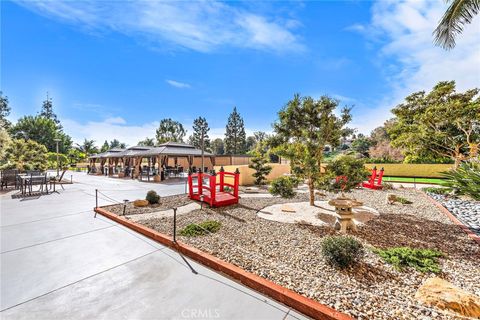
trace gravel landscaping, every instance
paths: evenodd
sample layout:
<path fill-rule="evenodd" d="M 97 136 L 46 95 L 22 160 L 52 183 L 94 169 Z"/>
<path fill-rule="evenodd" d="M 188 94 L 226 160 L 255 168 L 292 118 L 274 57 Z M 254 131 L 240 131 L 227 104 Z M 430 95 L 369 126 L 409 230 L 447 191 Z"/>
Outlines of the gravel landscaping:
<path fill-rule="evenodd" d="M 428 195 L 439 202 L 457 218 L 465 225 L 469 227 L 474 233 L 480 236 L 480 201 L 460 199 L 443 195 L 431 193 L 428 193 Z"/>
<path fill-rule="evenodd" d="M 127 203 L 125 212 L 126 216 L 131 215 L 143 214 L 161 211 L 178 207 L 186 205 L 193 202 L 186 195 L 176 195 L 172 196 L 161 197 L 160 202 L 161 203 L 149 205 L 145 207 L 135 207 L 131 201 Z M 116 204 L 103 207 L 107 210 L 118 215 L 122 215 L 124 204 Z"/>
<path fill-rule="evenodd" d="M 415 300 L 415 293 L 422 283 L 434 275 L 421 273 L 412 268 L 402 272 L 395 269 L 371 251 L 371 247 L 384 248 L 403 246 L 438 249 L 447 256 L 439 260 L 443 271 L 438 276 L 469 292 L 480 295 L 480 247 L 455 225 L 423 195 L 416 191 L 407 189 L 384 191 L 356 190 L 349 195 L 363 202 L 367 206 L 377 210 L 380 214 L 359 227 L 357 232 L 349 232 L 367 247 L 365 256 L 360 264 L 343 271 L 335 269 L 326 263 L 320 252 L 322 237 L 337 234 L 331 226 L 315 226 L 303 223 L 292 224 L 262 219 L 256 213 L 261 209 L 276 204 L 307 201 L 307 194 L 299 193 L 294 199 L 270 198 L 241 198 L 238 205 L 214 209 L 205 207 L 177 217 L 177 231 L 190 224 L 213 220 L 221 223 L 221 227 L 216 233 L 195 237 L 187 237 L 177 234 L 177 239 L 297 292 L 359 319 L 457 319 L 454 315 L 444 313 L 440 310 L 423 306 Z M 169 217 L 142 219 L 139 215 L 135 220 L 162 233 L 172 235 L 173 218 Z M 392 193 L 409 200 L 412 204 L 387 204 L 387 195 Z M 328 199 L 336 195 L 327 194 Z"/>

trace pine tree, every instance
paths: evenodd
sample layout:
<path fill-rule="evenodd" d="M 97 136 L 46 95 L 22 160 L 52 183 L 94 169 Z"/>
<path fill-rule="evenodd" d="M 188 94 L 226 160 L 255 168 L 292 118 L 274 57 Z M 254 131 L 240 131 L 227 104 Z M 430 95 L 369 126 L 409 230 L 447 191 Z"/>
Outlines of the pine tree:
<path fill-rule="evenodd" d="M 256 172 L 252 174 L 255 179 L 255 185 L 263 185 L 266 180 L 266 176 L 271 172 L 272 168 L 271 166 L 267 165 L 268 159 L 264 150 L 260 143 L 255 151 L 254 156 L 251 160 L 251 164 L 248 166 Z"/>
<path fill-rule="evenodd" d="M 237 111 L 235 106 L 233 112 L 230 114 L 226 128 L 225 141 L 225 150 L 226 154 L 244 154 L 246 150 L 246 137 L 243 119 Z"/>
<path fill-rule="evenodd" d="M 40 116 L 53 120 L 60 130 L 62 128 L 56 114 L 54 113 L 53 108 L 52 98 L 49 98 L 47 92 L 47 99 L 43 101 L 42 108 L 40 114 Z"/>
<path fill-rule="evenodd" d="M 191 135 L 189 139 L 189 143 L 199 149 L 201 149 L 202 147 L 202 136 L 203 134 L 203 150 L 208 151 L 212 150 L 211 149 L 211 143 L 208 135 L 208 131 L 210 130 L 208 123 L 205 118 L 201 117 L 198 117 L 198 118 L 194 120 L 193 127 L 193 134 Z"/>
<path fill-rule="evenodd" d="M 11 109 L 8 104 L 9 104 L 8 96 L 4 96 L 2 91 L 0 91 L 0 128 L 8 129 L 10 127 L 11 123 L 6 118 L 10 113 Z"/>

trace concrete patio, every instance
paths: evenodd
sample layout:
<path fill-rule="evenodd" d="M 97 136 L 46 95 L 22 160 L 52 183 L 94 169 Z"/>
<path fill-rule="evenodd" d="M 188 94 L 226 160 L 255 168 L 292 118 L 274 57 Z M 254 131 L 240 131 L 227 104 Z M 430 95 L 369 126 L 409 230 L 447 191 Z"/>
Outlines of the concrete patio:
<path fill-rule="evenodd" d="M 161 196 L 184 193 L 185 187 L 182 182 L 167 184 L 154 184 L 67 172 L 66 177 L 73 175 L 74 185 L 68 185 L 58 194 L 45 195 L 38 198 L 11 199 L 11 193 L 0 195 L 1 255 L 1 287 L 0 318 L 5 319 L 118 319 L 174 319 L 189 318 L 252 319 L 304 319 L 302 315 L 276 302 L 182 256 L 175 252 L 103 217 L 94 218 L 95 192 L 96 187 L 105 194 L 101 196 L 99 205 L 112 203 L 112 199 L 117 200 L 143 198 L 148 190 L 156 190 Z"/>

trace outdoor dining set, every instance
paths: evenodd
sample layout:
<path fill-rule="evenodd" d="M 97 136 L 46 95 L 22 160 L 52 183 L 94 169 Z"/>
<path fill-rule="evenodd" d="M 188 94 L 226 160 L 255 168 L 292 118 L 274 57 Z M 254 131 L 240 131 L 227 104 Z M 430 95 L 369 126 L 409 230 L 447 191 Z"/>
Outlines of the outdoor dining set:
<path fill-rule="evenodd" d="M 66 170 L 63 171 L 60 176 L 49 176 L 47 172 L 36 170 L 21 172 L 15 169 L 5 170 L 0 172 L 1 189 L 13 187 L 17 190 L 19 190 L 22 196 L 41 193 L 39 194 L 57 192 L 56 185 L 60 184 L 63 189 L 62 180 Z"/>

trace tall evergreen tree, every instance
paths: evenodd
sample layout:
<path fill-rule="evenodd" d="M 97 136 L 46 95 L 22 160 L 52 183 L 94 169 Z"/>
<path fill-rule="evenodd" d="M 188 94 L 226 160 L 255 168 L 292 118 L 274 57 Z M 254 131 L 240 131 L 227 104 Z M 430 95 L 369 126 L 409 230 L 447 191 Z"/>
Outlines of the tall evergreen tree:
<path fill-rule="evenodd" d="M 11 109 L 8 104 L 9 104 L 8 96 L 4 96 L 2 91 L 0 91 L 0 128 L 8 129 L 10 127 L 11 123 L 6 118 L 10 113 Z"/>
<path fill-rule="evenodd" d="M 235 106 L 233 112 L 230 114 L 226 128 L 225 139 L 225 152 L 228 154 L 244 154 L 246 151 L 246 137 L 243 119 L 237 111 Z"/>
<path fill-rule="evenodd" d="M 189 140 L 190 144 L 191 144 L 197 148 L 200 149 L 202 148 L 202 135 L 203 137 L 203 150 L 208 151 L 212 150 L 211 149 L 211 144 L 208 133 L 210 129 L 208 123 L 205 118 L 201 117 L 198 117 L 198 118 L 194 120 L 193 127 L 193 133 Z"/>
<path fill-rule="evenodd" d="M 62 130 L 62 126 L 61 126 L 56 114 L 54 113 L 53 109 L 53 105 L 52 98 L 49 97 L 47 92 L 47 98 L 43 102 L 41 111 L 39 115 L 48 119 L 50 119 L 54 121 L 57 126 Z"/>

